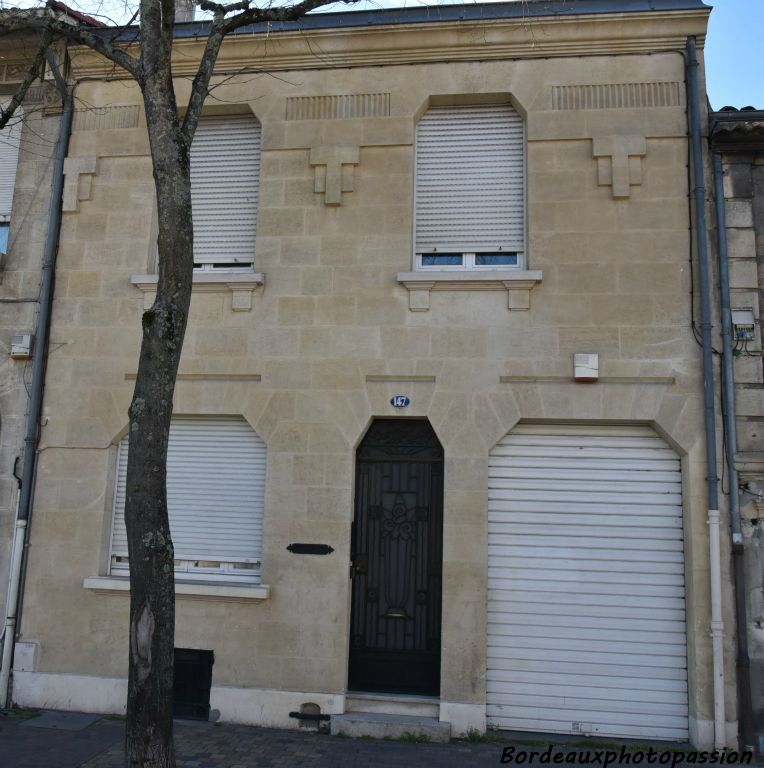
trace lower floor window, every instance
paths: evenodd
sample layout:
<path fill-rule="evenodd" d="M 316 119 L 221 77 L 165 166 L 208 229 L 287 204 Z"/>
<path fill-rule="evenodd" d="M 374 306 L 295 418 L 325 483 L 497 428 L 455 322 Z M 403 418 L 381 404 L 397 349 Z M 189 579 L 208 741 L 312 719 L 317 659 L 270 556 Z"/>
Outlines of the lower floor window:
<path fill-rule="evenodd" d="M 239 417 L 194 417 L 176 416 L 171 422 L 167 466 L 167 490 L 170 527 L 175 553 L 175 576 L 182 580 L 260 583 L 266 456 L 265 444 L 244 419 Z M 124 514 L 126 491 L 128 440 L 126 435 L 119 444 L 110 558 L 112 575 L 128 575 L 129 568 Z"/>
<path fill-rule="evenodd" d="M 0 220 L 0 253 L 4 254 L 8 252 L 9 242 L 9 222 Z"/>
<path fill-rule="evenodd" d="M 254 271 L 253 260 L 233 260 L 231 261 L 225 261 L 210 263 L 198 262 L 194 262 L 194 272 L 213 273 L 240 272 L 245 273 Z"/>
<path fill-rule="evenodd" d="M 417 255 L 417 268 L 426 269 L 430 268 L 439 269 L 473 269 L 507 267 L 518 267 L 518 252 L 500 252 L 486 252 L 422 253 Z"/>

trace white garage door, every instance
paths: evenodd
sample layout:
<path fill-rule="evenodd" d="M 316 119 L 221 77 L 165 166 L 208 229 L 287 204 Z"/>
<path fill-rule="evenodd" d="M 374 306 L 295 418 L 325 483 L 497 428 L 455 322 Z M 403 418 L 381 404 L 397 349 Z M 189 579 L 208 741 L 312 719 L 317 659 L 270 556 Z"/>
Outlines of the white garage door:
<path fill-rule="evenodd" d="M 487 714 L 490 727 L 562 733 L 588 733 L 627 738 L 688 739 L 688 720 L 681 481 L 679 456 L 649 428 L 519 425 L 492 450 L 489 473 Z"/>

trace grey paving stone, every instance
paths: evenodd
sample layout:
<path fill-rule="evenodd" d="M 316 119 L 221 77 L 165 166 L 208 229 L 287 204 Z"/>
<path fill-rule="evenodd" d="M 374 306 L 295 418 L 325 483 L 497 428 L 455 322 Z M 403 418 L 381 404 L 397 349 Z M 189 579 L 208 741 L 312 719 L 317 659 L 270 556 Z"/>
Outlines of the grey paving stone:
<path fill-rule="evenodd" d="M 83 729 L 74 731 L 57 728 L 40 728 L 22 727 L 23 723 L 32 722 L 24 717 L 9 715 L 0 718 L 0 765 L 4 768 L 78 768 L 93 758 L 101 754 L 114 744 L 121 744 L 124 736 L 124 723 L 105 720 L 97 720 Z"/>
<path fill-rule="evenodd" d="M 480 768 L 499 765 L 503 749 L 511 745 L 509 741 L 485 742 L 415 743 L 407 741 L 342 738 L 299 730 L 281 730 L 226 724 L 175 722 L 177 768 Z M 22 727 L 24 717 L 12 715 L 0 718 L 0 768 L 123 768 L 123 752 L 124 722 L 101 719 L 79 730 Z M 515 748 L 528 754 L 535 750 L 536 758 L 515 762 L 522 768 L 547 768 L 537 756 L 553 742 L 555 751 L 582 752 L 621 748 L 610 745 L 579 747 L 562 737 L 555 739 L 528 733 L 525 743 L 512 742 Z M 656 745 L 657 750 L 674 749 L 679 745 Z M 596 768 L 601 768 L 602 762 L 589 762 Z M 617 768 L 619 763 L 610 761 L 610 768 Z"/>
<path fill-rule="evenodd" d="M 101 715 L 73 712 L 44 711 L 40 716 L 28 719 L 21 723 L 19 726 L 57 729 L 75 731 L 82 730 L 101 719 Z"/>

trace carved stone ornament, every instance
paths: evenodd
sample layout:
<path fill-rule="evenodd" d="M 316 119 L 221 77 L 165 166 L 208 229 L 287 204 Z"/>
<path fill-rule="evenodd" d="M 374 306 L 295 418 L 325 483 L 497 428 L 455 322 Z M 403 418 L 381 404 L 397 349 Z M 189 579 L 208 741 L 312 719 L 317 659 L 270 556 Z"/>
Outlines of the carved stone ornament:
<path fill-rule="evenodd" d="M 0 77 L 4 83 L 12 83 L 21 82 L 28 71 L 29 67 L 29 63 L 24 61 L 5 61 L 0 66 Z"/>
<path fill-rule="evenodd" d="M 54 83 L 50 81 L 46 81 L 40 87 L 40 92 L 44 113 L 48 116 L 60 114 L 63 112 L 63 104 L 61 95 Z"/>
<path fill-rule="evenodd" d="M 64 171 L 65 175 L 62 210 L 66 212 L 77 212 L 79 200 L 90 200 L 91 195 L 92 179 L 96 174 L 97 164 L 97 157 L 69 157 L 64 160 Z"/>
<path fill-rule="evenodd" d="M 641 158 L 646 155 L 646 139 L 640 136 L 632 135 L 630 136 L 606 136 L 593 138 L 593 157 L 597 160 L 598 170 L 598 185 L 603 186 L 612 186 L 612 198 L 619 199 L 628 198 L 631 193 L 629 188 L 633 185 L 641 185 L 642 179 Z"/>
<path fill-rule="evenodd" d="M 315 146 L 311 148 L 309 161 L 315 172 L 314 192 L 324 194 L 324 201 L 327 206 L 337 206 L 341 205 L 342 192 L 353 192 L 353 176 L 354 166 L 359 163 L 359 146 Z"/>

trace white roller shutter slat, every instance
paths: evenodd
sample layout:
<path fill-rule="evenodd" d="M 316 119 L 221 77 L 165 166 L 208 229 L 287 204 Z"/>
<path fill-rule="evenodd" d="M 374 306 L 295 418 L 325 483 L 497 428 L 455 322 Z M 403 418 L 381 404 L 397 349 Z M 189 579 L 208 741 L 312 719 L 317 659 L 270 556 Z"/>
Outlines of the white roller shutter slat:
<path fill-rule="evenodd" d="M 262 548 L 262 524 L 264 507 L 266 446 L 243 418 L 174 417 L 171 425 L 167 465 L 168 508 L 176 561 L 186 561 L 176 571 L 183 570 L 200 578 L 220 577 L 229 580 L 259 581 L 259 564 Z M 127 436 L 120 442 L 116 482 L 111 554 L 118 570 L 127 568 L 127 540 L 124 522 L 128 444 Z"/>
<path fill-rule="evenodd" d="M 674 680 L 663 680 L 659 689 L 654 689 L 650 681 L 642 679 L 643 670 L 632 669 L 632 675 L 625 674 L 617 677 L 611 675 L 599 676 L 597 680 L 598 696 L 605 698 L 612 696 L 622 698 L 622 686 L 628 686 L 639 696 L 636 692 L 647 692 L 657 700 L 671 698 L 671 693 L 684 693 L 684 687 L 680 681 Z M 528 692 L 532 692 L 531 688 L 522 684 L 529 683 L 538 687 L 542 692 L 545 685 L 556 685 L 559 681 L 559 675 L 553 671 L 540 674 L 516 672 L 511 672 L 515 690 Z M 581 670 L 579 674 L 569 674 L 565 675 L 564 683 L 569 686 L 571 691 L 583 690 L 590 687 L 592 683 L 592 676 L 587 670 Z M 497 680 L 501 679 L 501 672 L 497 671 L 496 676 Z M 613 693 L 607 689 L 612 689 Z"/>
<path fill-rule="evenodd" d="M 19 154 L 23 114 L 20 108 L 15 114 L 11 122 L 0 131 L 0 220 L 7 220 L 11 215 L 12 205 Z"/>
<path fill-rule="evenodd" d="M 619 595 L 585 594 L 578 591 L 567 592 L 560 590 L 553 592 L 546 590 L 535 592 L 529 591 L 521 595 L 505 590 L 494 589 L 494 593 L 499 601 L 504 600 L 512 600 L 518 603 L 530 603 L 538 606 L 539 612 L 554 608 L 556 611 L 558 606 L 567 607 L 571 610 L 580 610 L 584 615 L 590 606 L 600 606 L 606 608 L 640 608 L 652 610 L 663 610 L 667 608 L 684 611 L 684 597 L 667 599 L 663 596 L 656 598 L 641 594 L 637 596 L 625 595 Z"/>
<path fill-rule="evenodd" d="M 471 107 L 433 107 L 426 112 L 416 128 L 415 247 L 416 253 L 443 252 L 495 252 L 499 250 L 522 253 L 524 249 L 525 216 L 524 125 L 521 117 L 509 104 Z"/>
<path fill-rule="evenodd" d="M 591 615 L 587 610 L 587 616 L 578 613 L 574 616 L 568 614 L 560 615 L 558 611 L 544 615 L 530 612 L 527 605 L 525 613 L 507 601 L 500 601 L 493 604 L 490 612 L 504 617 L 500 620 L 506 625 L 522 627 L 533 627 L 535 632 L 542 627 L 572 627 L 595 628 L 608 630 L 612 627 L 613 617 L 609 615 L 599 617 Z M 630 612 L 624 611 L 617 616 L 619 629 L 642 631 L 649 629 L 669 633 L 675 631 L 675 626 L 672 620 L 677 618 L 676 616 L 663 620 L 655 618 L 655 612 L 648 613 L 645 617 L 634 617 Z"/>
<path fill-rule="evenodd" d="M 254 262 L 259 183 L 261 139 L 261 125 L 254 116 L 203 118 L 200 122 L 191 147 L 191 176 L 194 225 L 194 259 L 197 264 L 228 264 L 235 263 L 245 266 Z"/>
<path fill-rule="evenodd" d="M 651 430 L 645 428 L 520 425 L 493 449 L 489 465 L 488 560 L 487 716 L 489 725 L 501 728 L 567 733 L 588 733 L 621 738 L 688 739 L 688 716 L 681 480 L 678 456 Z"/>
<path fill-rule="evenodd" d="M 544 667 L 554 661 L 560 665 L 565 664 L 565 672 L 578 671 L 584 664 L 595 665 L 601 675 L 620 674 L 624 663 L 622 656 L 617 654 L 605 654 L 598 651 L 587 651 L 564 649 L 558 649 L 551 653 L 546 647 L 508 647 L 503 637 L 500 643 L 489 642 L 487 646 L 489 658 L 515 659 L 516 668 L 523 669 L 527 661 L 540 662 Z M 645 679 L 658 680 L 667 670 L 676 671 L 676 658 L 671 657 L 639 654 L 632 650 L 628 655 L 628 662 L 630 666 L 643 668 Z M 491 723 L 496 727 L 504 727 L 517 728 L 513 725 L 502 725 L 498 723 Z M 562 732 L 567 733 L 571 732 L 571 721 Z M 488 680 L 492 678 L 492 666 L 489 670 Z M 488 701 L 499 700 L 503 698 L 493 697 Z M 686 670 L 684 670 L 684 679 L 686 685 Z"/>

